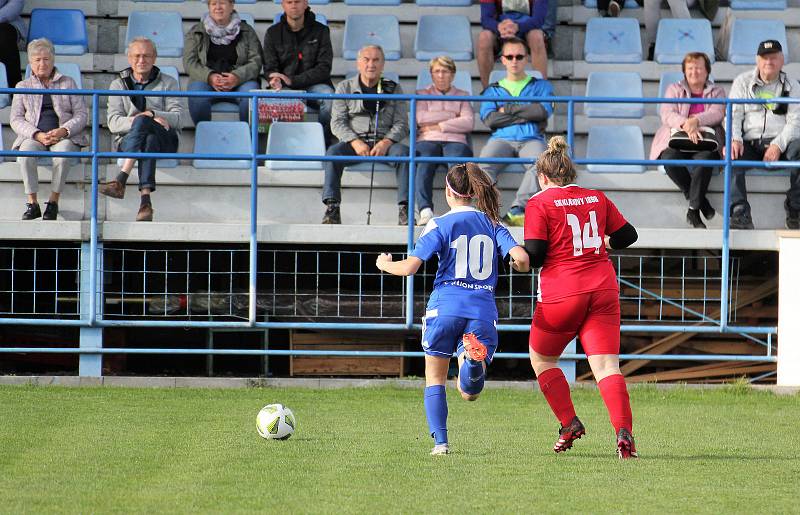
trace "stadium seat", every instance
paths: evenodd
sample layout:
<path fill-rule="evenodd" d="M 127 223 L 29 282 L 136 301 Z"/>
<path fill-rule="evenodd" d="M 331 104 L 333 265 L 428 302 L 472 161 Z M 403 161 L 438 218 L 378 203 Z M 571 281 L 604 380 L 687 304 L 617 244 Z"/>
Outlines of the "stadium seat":
<path fill-rule="evenodd" d="M 4 64 L 0 62 L 0 88 L 9 88 L 8 83 L 6 69 Z M 9 105 L 10 101 L 10 94 L 0 93 L 0 108 L 3 108 Z"/>
<path fill-rule="evenodd" d="M 416 0 L 416 5 L 419 6 L 448 7 L 472 6 L 472 0 Z"/>
<path fill-rule="evenodd" d="M 466 16 L 460 15 L 424 15 L 419 18 L 414 45 L 415 56 L 418 60 L 427 61 L 434 57 L 445 54 L 457 61 L 471 61 L 473 58 L 470 22 Z"/>
<path fill-rule="evenodd" d="M 642 48 L 639 24 L 636 18 L 603 18 L 598 17 L 588 20 L 584 45 L 584 58 L 586 62 L 599 63 L 640 63 L 642 58 Z"/>
<path fill-rule="evenodd" d="M 345 5 L 359 5 L 364 6 L 368 5 L 381 6 L 395 6 L 400 5 L 401 1 L 399 0 L 345 0 Z"/>
<path fill-rule="evenodd" d="M 472 79 L 468 71 L 464 70 L 457 70 L 454 78 L 453 85 L 457 88 L 464 90 L 470 95 L 473 95 L 472 83 Z M 416 84 L 416 88 L 417 90 L 426 88 L 432 84 L 432 78 L 428 67 L 425 67 L 419 71 Z"/>
<path fill-rule="evenodd" d="M 235 3 L 242 4 L 254 4 L 259 0 L 237 0 L 237 2 Z"/>
<path fill-rule="evenodd" d="M 225 121 L 202 121 L 197 124 L 195 134 L 194 153 L 215 154 L 221 155 L 232 154 L 248 154 L 252 152 L 251 146 L 250 129 L 248 123 L 236 121 L 229 122 Z M 192 161 L 194 167 L 200 169 L 249 169 L 251 165 L 250 160 L 212 160 L 196 159 Z"/>
<path fill-rule="evenodd" d="M 782 45 L 785 61 L 789 62 L 787 39 L 785 26 L 782 20 L 766 19 L 736 19 L 731 30 L 728 52 L 728 61 L 733 64 L 755 64 L 756 51 L 760 42 L 767 39 L 778 40 Z"/>
<path fill-rule="evenodd" d="M 730 5 L 731 9 L 738 10 L 784 10 L 787 8 L 787 4 L 786 0 L 731 0 Z"/>
<path fill-rule="evenodd" d="M 247 22 L 247 24 L 254 28 L 255 28 L 255 20 L 253 14 L 242 12 L 236 10 L 239 15 L 241 20 Z"/>
<path fill-rule="evenodd" d="M 686 54 L 690 52 L 704 52 L 713 64 L 714 60 L 714 50 L 711 25 L 707 19 L 661 19 L 659 22 L 654 55 L 656 62 L 663 64 L 678 64 L 682 62 Z"/>
<path fill-rule="evenodd" d="M 643 98 L 642 80 L 638 72 L 591 72 L 588 78 L 586 90 L 586 97 L 628 97 Z M 641 118 L 644 114 L 644 103 L 625 104 L 615 103 L 585 103 L 584 110 L 586 116 L 592 118 Z"/>
<path fill-rule="evenodd" d="M 497 82 L 505 78 L 506 74 L 506 70 L 493 70 L 490 74 L 489 83 L 491 84 Z M 541 80 L 542 78 L 541 72 L 537 70 L 526 69 L 526 73 L 531 76 Z"/>
<path fill-rule="evenodd" d="M 586 159 L 632 159 L 645 160 L 643 136 L 640 126 L 593 126 L 589 128 Z M 623 165 L 589 164 L 586 170 L 593 172 L 642 173 L 646 168 L 642 165 Z"/>
<path fill-rule="evenodd" d="M 672 84 L 681 80 L 683 80 L 684 76 L 682 71 L 664 71 L 660 77 L 658 97 L 664 99 L 667 88 Z M 660 113 L 660 104 L 656 104 L 657 115 Z"/>
<path fill-rule="evenodd" d="M 55 66 L 59 71 L 63 75 L 71 77 L 75 82 L 78 89 L 83 89 L 81 72 L 78 64 L 74 63 L 64 62 L 55 62 Z M 25 78 L 30 77 L 31 71 L 30 65 L 28 64 L 25 71 Z"/>
<path fill-rule="evenodd" d="M 276 155 L 280 154 L 287 155 L 315 155 L 324 156 L 326 152 L 322 125 L 317 122 L 275 122 L 270 125 L 266 150 L 266 154 Z M 266 168 L 276 170 L 291 170 L 295 169 L 312 170 L 322 170 L 322 163 L 318 161 L 286 161 L 266 160 Z"/>
<path fill-rule="evenodd" d="M 383 48 L 386 60 L 399 60 L 401 56 L 401 45 L 398 18 L 392 15 L 349 15 L 346 19 L 343 42 L 343 59 L 356 60 L 359 49 L 366 45 L 379 45 Z"/>
<path fill-rule="evenodd" d="M 45 9 L 37 8 L 32 10 L 28 33 L 28 41 L 40 38 L 47 38 L 54 44 L 56 54 L 63 55 L 84 55 L 88 50 L 88 40 L 85 16 L 82 11 L 74 9 Z"/>
<path fill-rule="evenodd" d="M 159 57 L 181 57 L 183 50 L 183 39 L 182 18 L 178 12 L 166 11 L 134 11 L 129 16 L 125 42 L 126 46 L 133 39 L 138 36 L 148 37 L 155 42 Z"/>
<path fill-rule="evenodd" d="M 625 0 L 624 9 L 633 9 L 641 7 L 635 0 Z M 584 0 L 584 5 L 586 8 L 597 9 L 597 0 Z"/>
<path fill-rule="evenodd" d="M 315 16 L 315 20 L 327 26 L 328 25 L 328 21 L 327 17 L 323 14 L 315 12 L 314 14 Z M 285 14 L 281 13 L 276 17 L 274 19 L 272 25 L 274 25 L 280 21 L 283 17 L 284 15 Z M 312 3 L 314 2 L 309 2 Z"/>
<path fill-rule="evenodd" d="M 158 67 L 162 73 L 169 76 L 173 78 L 177 81 L 179 86 L 181 85 L 180 76 L 178 70 L 175 66 L 171 66 L 167 65 L 168 66 L 158 66 Z"/>

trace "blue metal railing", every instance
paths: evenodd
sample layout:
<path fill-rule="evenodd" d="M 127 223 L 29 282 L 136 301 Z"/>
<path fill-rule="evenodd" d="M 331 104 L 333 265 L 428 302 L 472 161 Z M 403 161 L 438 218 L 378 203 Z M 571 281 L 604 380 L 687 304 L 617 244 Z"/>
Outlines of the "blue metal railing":
<path fill-rule="evenodd" d="M 251 123 L 251 153 L 244 154 L 108 152 L 99 150 L 99 96 L 119 96 L 248 98 L 251 113 L 257 113 L 258 99 L 334 99 L 391 100 L 409 103 L 409 120 L 416 120 L 417 102 L 427 100 L 484 102 L 487 98 L 480 96 L 447 97 L 428 95 L 391 95 L 294 93 L 290 94 L 264 91 L 234 92 L 58 90 L 58 94 L 90 95 L 92 99 L 91 147 L 89 151 L 59 153 L 60 157 L 90 158 L 92 171 L 88 285 L 88 313 L 78 321 L 41 318 L 0 318 L 0 324 L 25 324 L 90 327 L 205 327 L 302 329 L 405 330 L 419 327 L 413 320 L 414 276 L 406 280 L 406 319 L 404 324 L 291 322 L 260 322 L 256 320 L 257 236 L 257 164 L 259 160 L 304 161 L 330 161 L 407 163 L 409 167 L 409 212 L 414 212 L 414 196 L 415 168 L 417 163 L 450 163 L 452 157 L 423 157 L 415 155 L 416 125 L 410 122 L 409 156 L 376 157 L 258 154 L 258 123 Z M 250 160 L 250 208 L 248 318 L 247 322 L 136 320 L 106 320 L 98 314 L 97 297 L 98 245 L 98 202 L 99 158 L 132 158 L 236 160 Z M 800 162 L 733 161 L 727 152 L 723 160 L 675 160 L 575 159 L 575 164 L 722 166 L 724 177 L 720 317 L 719 321 L 709 320 L 713 325 L 694 326 L 678 325 L 623 325 L 622 332 L 675 332 L 767 334 L 768 356 L 642 355 L 623 355 L 621 359 L 635 359 L 776 361 L 771 351 L 771 335 L 777 334 L 777 327 L 729 326 L 729 281 L 730 177 L 734 167 L 757 168 L 800 168 Z M 492 97 L 492 101 L 567 103 L 567 142 L 574 149 L 575 123 L 575 103 L 681 103 L 725 104 L 726 112 L 725 148 L 730 148 L 732 108 L 735 104 L 800 103 L 800 99 L 783 98 L 761 99 L 698 99 L 591 97 Z M 380 352 L 314 351 L 179 349 L 39 348 L 0 348 L 0 353 L 39 352 L 94 354 L 119 353 L 217 354 L 316 355 L 423 356 L 422 352 Z M 489 158 L 473 157 L 470 161 L 481 163 L 515 164 L 527 162 L 520 158 Z M 53 152 L 15 151 L 0 151 L 0 156 L 16 157 L 21 156 L 52 157 Z M 41 89 L 0 88 L 0 93 L 27 94 L 43 94 Z M 414 228 L 412 217 L 408 224 L 407 249 L 412 250 L 414 242 Z M 507 324 L 498 327 L 506 331 L 527 331 L 530 326 Z M 498 353 L 497 357 L 526 358 L 526 354 Z M 583 359 L 584 355 L 564 355 L 568 359 Z"/>

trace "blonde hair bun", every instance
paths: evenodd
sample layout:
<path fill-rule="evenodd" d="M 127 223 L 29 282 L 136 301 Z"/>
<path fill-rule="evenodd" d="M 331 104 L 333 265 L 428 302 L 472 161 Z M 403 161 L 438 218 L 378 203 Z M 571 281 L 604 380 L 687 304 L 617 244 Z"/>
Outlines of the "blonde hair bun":
<path fill-rule="evenodd" d="M 547 151 L 551 153 L 567 153 L 568 145 L 564 137 L 559 135 L 551 137 L 548 143 Z"/>

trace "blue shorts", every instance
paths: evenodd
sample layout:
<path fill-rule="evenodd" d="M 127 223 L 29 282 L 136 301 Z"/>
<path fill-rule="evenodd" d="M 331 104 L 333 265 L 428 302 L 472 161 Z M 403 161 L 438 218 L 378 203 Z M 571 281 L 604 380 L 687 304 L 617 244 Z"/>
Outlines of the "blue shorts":
<path fill-rule="evenodd" d="M 463 335 L 470 332 L 475 334 L 480 342 L 487 346 L 486 364 L 490 364 L 498 345 L 498 335 L 496 327 L 496 321 L 481 320 L 450 316 L 438 316 L 435 310 L 428 310 L 422 321 L 422 345 L 424 352 L 428 355 L 440 357 L 452 357 L 454 350 L 458 356 L 464 352 L 463 345 Z"/>

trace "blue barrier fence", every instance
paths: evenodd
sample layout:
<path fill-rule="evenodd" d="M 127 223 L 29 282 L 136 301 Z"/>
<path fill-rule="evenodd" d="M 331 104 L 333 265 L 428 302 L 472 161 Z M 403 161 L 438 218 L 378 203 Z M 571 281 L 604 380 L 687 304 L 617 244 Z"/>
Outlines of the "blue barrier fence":
<path fill-rule="evenodd" d="M 358 323 L 270 322 L 258 321 L 256 316 L 257 240 L 257 168 L 259 160 L 401 162 L 409 164 L 409 192 L 415 192 L 415 167 L 417 163 L 449 163 L 453 158 L 416 156 L 416 124 L 409 123 L 409 156 L 375 157 L 275 155 L 258 153 L 258 123 L 251 123 L 251 152 L 247 154 L 167 153 L 131 153 L 104 151 L 99 148 L 100 112 L 100 97 L 116 96 L 181 97 L 249 98 L 251 113 L 257 113 L 258 99 L 353 99 L 409 102 L 409 120 L 416 120 L 417 102 L 426 100 L 485 101 L 481 96 L 448 97 L 425 95 L 399 95 L 284 93 L 259 91 L 245 92 L 187 92 L 83 90 L 58 90 L 59 94 L 92 96 L 91 147 L 87 151 L 58 153 L 62 156 L 91 159 L 91 182 L 90 238 L 85 247 L 88 259 L 81 278 L 81 317 L 77 320 L 63 320 L 55 318 L 0 318 L 1 325 L 20 324 L 81 327 L 81 348 L 17 347 L 0 348 L 0 353 L 68 353 L 81 354 L 81 375 L 100 375 L 100 356 L 104 354 L 196 354 L 370 356 L 423 356 L 422 352 L 384 352 L 275 350 L 217 349 L 122 349 L 102 347 L 102 327 L 168 327 L 363 330 L 408 330 L 420 327 L 414 321 L 414 276 L 407 277 L 405 289 L 405 323 Z M 99 159 L 120 157 L 228 160 L 250 160 L 250 191 L 248 320 L 240 322 L 219 321 L 147 320 L 108 320 L 98 313 L 98 255 L 100 244 L 98 229 L 98 201 Z M 574 159 L 576 164 L 716 166 L 724 170 L 720 319 L 705 318 L 706 325 L 622 325 L 622 332 L 691 333 L 731 333 L 745 335 L 767 335 L 766 356 L 674 355 L 638 354 L 622 355 L 620 359 L 731 361 L 777 361 L 772 352 L 772 335 L 777 333 L 777 327 L 735 326 L 729 324 L 730 230 L 730 180 L 733 167 L 779 169 L 800 167 L 800 162 L 733 161 L 727 152 L 722 160 L 666 160 Z M 730 149 L 732 110 L 733 104 L 800 103 L 800 99 L 783 98 L 761 99 L 697 99 L 586 97 L 493 97 L 492 101 L 563 103 L 567 105 L 567 142 L 573 148 L 575 133 L 575 103 L 681 103 L 724 104 L 726 112 L 725 147 Z M 518 164 L 526 160 L 518 158 L 475 158 L 469 160 L 478 163 Z M 26 156 L 53 157 L 53 152 L 0 151 L 0 156 L 9 157 Z M 0 89 L 0 93 L 41 94 L 42 89 Z M 504 331 L 528 331 L 528 325 L 501 324 L 497 328 Z M 412 250 L 414 242 L 413 216 L 407 229 L 407 251 Z M 498 358 L 527 358 L 527 354 L 497 353 Z M 408 211 L 414 213 L 414 194 L 409 194 Z M 585 359 L 583 354 L 565 354 L 564 359 Z"/>

